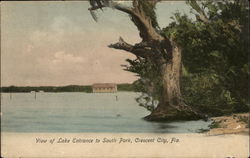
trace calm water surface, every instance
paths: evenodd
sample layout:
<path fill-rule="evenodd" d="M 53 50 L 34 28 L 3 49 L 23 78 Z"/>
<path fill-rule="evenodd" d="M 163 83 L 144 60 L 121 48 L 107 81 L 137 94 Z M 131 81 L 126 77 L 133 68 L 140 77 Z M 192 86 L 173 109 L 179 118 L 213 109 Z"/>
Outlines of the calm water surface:
<path fill-rule="evenodd" d="M 12 93 L 12 98 L 10 98 L 10 94 L 6 93 L 2 93 L 1 100 L 1 126 L 3 132 L 69 132 L 115 132 L 150 133 L 184 133 L 197 132 L 200 128 L 207 129 L 210 122 L 198 121 L 175 122 L 167 123 L 156 123 L 144 121 L 142 118 L 150 113 L 143 108 L 138 106 L 135 100 L 135 97 L 139 96 L 139 93 L 125 92 L 121 92 L 117 93 L 102 93 L 104 94 L 96 93 L 36 93 L 36 100 L 34 93 Z M 118 100 L 115 99 L 117 95 Z"/>

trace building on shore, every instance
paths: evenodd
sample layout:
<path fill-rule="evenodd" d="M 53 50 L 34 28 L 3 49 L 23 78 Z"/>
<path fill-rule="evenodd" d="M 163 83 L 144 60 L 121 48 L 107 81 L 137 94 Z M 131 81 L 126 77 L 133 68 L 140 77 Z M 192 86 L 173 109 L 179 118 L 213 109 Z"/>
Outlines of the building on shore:
<path fill-rule="evenodd" d="M 92 85 L 92 92 L 95 93 L 113 93 L 117 92 L 117 84 L 113 83 L 96 83 Z"/>

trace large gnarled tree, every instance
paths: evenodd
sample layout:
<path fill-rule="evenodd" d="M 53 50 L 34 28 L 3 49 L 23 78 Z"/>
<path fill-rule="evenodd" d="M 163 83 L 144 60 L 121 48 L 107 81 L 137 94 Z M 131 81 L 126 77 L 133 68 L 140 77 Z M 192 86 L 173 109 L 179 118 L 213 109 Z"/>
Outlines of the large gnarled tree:
<path fill-rule="evenodd" d="M 180 82 L 182 63 L 182 48 L 176 43 L 174 33 L 168 36 L 161 34 L 161 30 L 159 29 L 155 14 L 155 7 L 159 0 L 132 0 L 132 6 L 128 7 L 116 2 L 108 0 L 90 0 L 91 8 L 88 8 L 96 21 L 96 18 L 93 12 L 98 9 L 102 9 L 104 7 L 110 7 L 128 14 L 132 21 L 139 31 L 139 34 L 142 40 L 141 42 L 133 45 L 126 42 L 120 36 L 119 42 L 109 45 L 110 48 L 118 49 L 126 51 L 135 55 L 137 59 L 142 60 L 157 66 L 162 84 L 162 90 L 158 105 L 152 112 L 149 116 L 144 118 L 151 121 L 172 120 L 177 118 L 180 119 L 196 119 L 205 118 L 203 114 L 200 113 L 196 110 L 185 104 L 182 97 L 180 89 Z M 189 1 L 192 8 L 196 10 L 197 14 L 197 18 L 205 23 L 210 23 L 204 12 L 194 0 Z"/>

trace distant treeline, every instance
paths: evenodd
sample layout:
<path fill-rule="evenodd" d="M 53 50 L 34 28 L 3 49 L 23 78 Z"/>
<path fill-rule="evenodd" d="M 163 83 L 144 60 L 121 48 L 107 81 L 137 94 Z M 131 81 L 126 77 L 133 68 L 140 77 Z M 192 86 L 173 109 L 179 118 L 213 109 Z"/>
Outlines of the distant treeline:
<path fill-rule="evenodd" d="M 24 87 L 14 86 L 5 87 L 1 87 L 1 92 L 7 93 L 10 92 L 16 92 L 14 93 L 23 92 L 29 92 L 33 91 L 40 92 L 38 91 L 51 92 L 82 92 L 91 93 L 92 91 L 92 87 L 89 85 L 70 85 L 66 86 L 44 86 L 34 87 L 28 86 Z M 127 84 L 118 84 L 117 87 L 118 91 L 136 91 L 134 86 L 132 85 L 134 84 L 129 84 L 125 83 Z"/>

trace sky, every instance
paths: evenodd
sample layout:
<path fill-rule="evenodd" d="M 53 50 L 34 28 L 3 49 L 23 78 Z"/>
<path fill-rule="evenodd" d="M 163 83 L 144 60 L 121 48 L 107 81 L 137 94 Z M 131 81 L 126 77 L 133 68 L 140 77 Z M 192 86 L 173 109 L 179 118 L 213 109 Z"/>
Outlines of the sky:
<path fill-rule="evenodd" d="M 89 3 L 85 1 L 59 1 L 55 2 L 42 1 L 36 2 L 28 1 L 24 2 L 2 1 L 1 4 L 1 86 L 8 86 L 12 85 L 19 86 L 52 86 L 75 85 L 87 85 L 95 83 L 131 83 L 139 78 L 135 74 L 130 72 L 124 71 L 121 65 L 126 64 L 126 58 L 135 59 L 135 56 L 125 51 L 108 48 L 107 45 L 117 42 L 120 36 L 129 43 L 133 44 L 141 41 L 140 40 L 137 29 L 126 14 L 112 9 L 105 9 L 97 12 L 99 22 L 95 22 L 88 11 Z M 157 5 L 157 14 L 159 23 L 161 27 L 167 26 L 172 21 L 170 18 L 175 11 L 189 13 L 189 7 L 182 1 L 170 1 L 168 2 L 162 2 Z"/>

